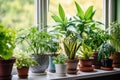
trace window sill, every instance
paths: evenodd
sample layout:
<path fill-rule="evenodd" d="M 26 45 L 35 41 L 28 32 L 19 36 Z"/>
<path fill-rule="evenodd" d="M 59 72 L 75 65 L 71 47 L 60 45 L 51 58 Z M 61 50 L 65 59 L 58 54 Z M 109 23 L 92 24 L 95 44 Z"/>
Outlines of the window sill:
<path fill-rule="evenodd" d="M 70 80 L 83 79 L 91 78 L 95 77 L 99 77 L 111 75 L 120 74 L 120 68 L 115 68 L 114 70 L 110 71 L 106 71 L 95 69 L 94 72 L 83 72 L 79 71 L 77 75 L 68 75 L 68 74 L 64 77 L 57 77 L 56 78 L 55 73 L 47 73 L 47 75 L 36 76 L 31 74 L 30 72 L 28 79 L 29 80 Z M 23 79 L 19 79 L 17 75 L 13 75 L 13 76 L 12 80 L 21 80 Z"/>

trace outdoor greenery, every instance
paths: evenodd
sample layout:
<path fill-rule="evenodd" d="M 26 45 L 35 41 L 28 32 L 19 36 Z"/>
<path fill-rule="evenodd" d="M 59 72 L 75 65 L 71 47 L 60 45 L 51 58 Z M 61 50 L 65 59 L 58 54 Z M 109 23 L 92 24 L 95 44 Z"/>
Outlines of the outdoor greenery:
<path fill-rule="evenodd" d="M 16 29 L 18 29 L 32 25 L 33 25 L 34 21 L 34 0 L 0 0 L 0 23 L 4 24 L 5 26 L 12 27 Z"/>
<path fill-rule="evenodd" d="M 16 58 L 15 66 L 19 69 L 23 68 L 24 67 L 30 67 L 35 65 L 36 63 L 37 65 L 36 61 L 35 61 L 30 57 L 28 53 L 21 51 L 23 50 L 18 50 L 17 52 L 17 49 L 14 53 L 14 55 Z"/>
<path fill-rule="evenodd" d="M 15 35 L 16 33 L 14 29 L 11 29 L 1 24 L 0 25 L 0 58 L 7 60 L 13 57 L 13 51 L 16 45 L 15 46 L 15 42 L 16 36 Z"/>

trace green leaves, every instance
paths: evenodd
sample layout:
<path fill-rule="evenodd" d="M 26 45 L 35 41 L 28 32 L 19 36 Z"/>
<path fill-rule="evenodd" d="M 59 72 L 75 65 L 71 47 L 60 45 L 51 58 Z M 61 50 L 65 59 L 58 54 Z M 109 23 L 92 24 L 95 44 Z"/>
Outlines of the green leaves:
<path fill-rule="evenodd" d="M 84 19 L 85 18 L 87 20 L 92 18 L 93 14 L 93 6 L 90 6 L 85 13 Z"/>
<path fill-rule="evenodd" d="M 82 9 L 76 1 L 75 3 L 77 10 L 78 13 L 76 14 L 82 19 L 84 19 L 84 13 Z"/>
<path fill-rule="evenodd" d="M 85 13 L 84 12 L 80 6 L 76 1 L 75 3 L 77 11 L 77 14 L 81 20 L 92 20 L 93 17 L 95 13 L 95 11 L 93 11 L 93 6 L 89 6 Z"/>
<path fill-rule="evenodd" d="M 0 24 L 0 58 L 2 58 L 6 60 L 11 59 L 9 58 L 13 57 L 13 51 L 15 47 L 15 38 L 16 40 L 15 34 L 15 30 L 12 30 Z"/>
<path fill-rule="evenodd" d="M 80 48 L 81 53 L 80 54 L 79 58 L 82 59 L 89 59 L 93 53 L 92 48 L 84 43 L 82 41 L 82 46 Z"/>
<path fill-rule="evenodd" d="M 64 64 L 66 59 L 68 58 L 63 54 L 59 54 L 58 56 L 54 57 L 53 58 L 53 64 Z"/>
<path fill-rule="evenodd" d="M 63 22 L 64 20 L 65 22 L 65 13 L 61 5 L 59 3 L 59 14 Z"/>
<path fill-rule="evenodd" d="M 63 43 L 66 55 L 68 56 L 68 59 L 74 59 L 77 52 L 80 46 L 80 44 L 76 39 L 72 40 L 70 40 L 66 38 L 67 39 L 64 39 Z"/>

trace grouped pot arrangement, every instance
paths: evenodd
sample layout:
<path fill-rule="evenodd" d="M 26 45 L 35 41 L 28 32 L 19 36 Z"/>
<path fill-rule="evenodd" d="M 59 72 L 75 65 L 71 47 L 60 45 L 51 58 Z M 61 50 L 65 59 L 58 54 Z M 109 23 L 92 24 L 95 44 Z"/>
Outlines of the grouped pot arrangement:
<path fill-rule="evenodd" d="M 115 23 L 111 24 L 110 34 L 106 31 L 98 27 L 102 25 L 102 23 L 97 21 L 93 20 L 93 17 L 95 13 L 95 10 L 93 10 L 93 6 L 89 6 L 85 13 L 77 2 L 75 2 L 76 9 L 77 11 L 76 15 L 69 18 L 67 18 L 64 10 L 60 3 L 58 8 L 59 12 L 59 15 L 53 14 L 52 17 L 55 22 L 55 24 L 51 26 L 48 25 L 48 27 L 52 28 L 49 32 L 45 29 L 38 30 L 38 28 L 34 26 L 29 29 L 25 30 L 20 30 L 17 34 L 17 40 L 15 36 L 15 31 L 8 28 L 2 25 L 0 25 L 0 52 L 1 50 L 0 57 L 0 80 L 11 80 L 11 72 L 14 61 L 15 63 L 16 68 L 17 66 L 18 72 L 22 72 L 18 70 L 22 69 L 23 67 L 24 71 L 29 72 L 29 70 L 24 70 L 29 67 L 30 67 L 31 72 L 41 74 L 46 72 L 47 71 L 52 72 L 56 72 L 57 77 L 58 76 L 65 76 L 65 74 L 76 74 L 79 72 L 77 71 L 89 72 L 94 71 L 94 68 L 97 68 L 105 70 L 112 70 L 114 66 L 115 67 L 119 68 L 120 66 L 120 46 L 119 48 L 120 42 L 120 32 L 119 34 L 120 29 L 119 24 Z M 16 62 L 14 57 L 13 56 L 13 51 L 15 47 L 15 41 L 17 45 L 17 50 L 18 48 L 23 51 L 19 55 L 16 51 Z M 20 74 L 17 75 L 21 78 L 28 78 L 28 73 L 24 75 L 21 76 Z M 26 52 L 28 53 L 30 54 L 26 54 Z M 60 53 L 62 52 L 63 54 Z"/>

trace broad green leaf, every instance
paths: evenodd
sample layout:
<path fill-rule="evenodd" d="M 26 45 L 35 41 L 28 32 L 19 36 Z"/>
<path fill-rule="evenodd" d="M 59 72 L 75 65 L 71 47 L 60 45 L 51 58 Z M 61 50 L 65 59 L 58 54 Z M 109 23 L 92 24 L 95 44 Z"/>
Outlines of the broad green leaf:
<path fill-rule="evenodd" d="M 84 19 L 84 13 L 82 9 L 76 1 L 75 3 L 77 10 L 78 13 L 76 14 L 82 19 Z"/>
<path fill-rule="evenodd" d="M 55 22 L 61 22 L 61 19 L 56 15 L 52 15 L 51 17 L 53 18 Z"/>
<path fill-rule="evenodd" d="M 90 6 L 85 13 L 85 16 L 84 16 L 86 20 L 90 19 L 93 14 L 93 6 Z"/>
<path fill-rule="evenodd" d="M 91 17 L 89 18 L 92 19 L 96 11 L 95 9 L 92 13 Z"/>
<path fill-rule="evenodd" d="M 59 14 L 63 22 L 64 22 L 65 18 L 65 13 L 61 5 L 59 3 Z"/>

